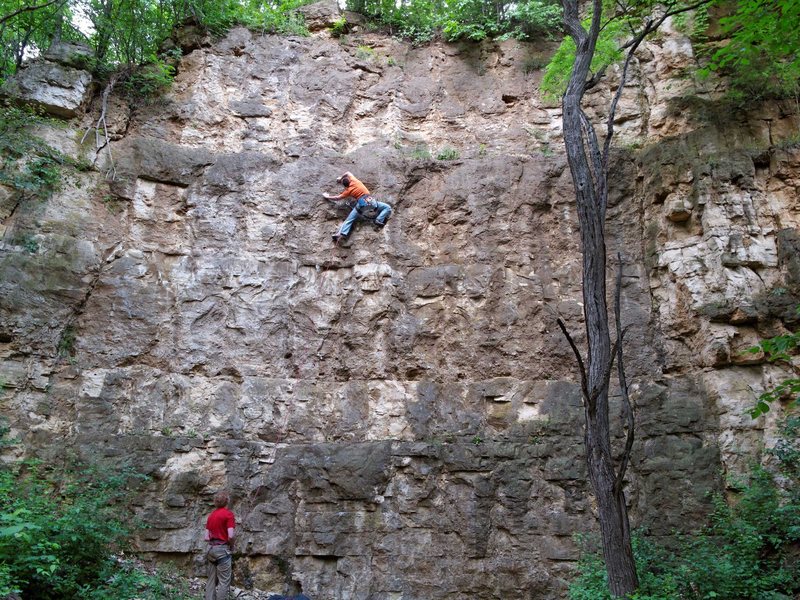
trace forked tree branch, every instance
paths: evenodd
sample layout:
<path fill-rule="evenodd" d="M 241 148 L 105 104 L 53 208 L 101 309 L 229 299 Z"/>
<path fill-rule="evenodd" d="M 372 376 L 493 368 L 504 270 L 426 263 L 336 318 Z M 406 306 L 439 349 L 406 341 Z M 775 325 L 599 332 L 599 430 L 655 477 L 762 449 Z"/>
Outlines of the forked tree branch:
<path fill-rule="evenodd" d="M 557 323 L 572 349 L 577 361 L 581 379 L 581 386 L 583 395 L 591 410 L 593 410 L 594 400 L 589 393 L 587 376 L 583 360 L 579 350 L 573 340 L 561 318 L 557 318 Z"/>
<path fill-rule="evenodd" d="M 658 19 L 648 19 L 644 27 L 619 49 L 627 51 L 619 84 L 612 101 L 607 120 L 607 132 L 605 137 L 602 158 L 603 166 L 607 169 L 611 142 L 613 134 L 613 126 L 618 104 L 624 89 L 630 64 L 636 51 L 644 39 L 651 33 L 659 29 L 667 18 L 699 8 L 712 2 L 714 0 L 700 0 L 690 5 L 668 9 Z"/>
<path fill-rule="evenodd" d="M 31 12 L 45 8 L 52 5 L 64 2 L 66 0 L 51 0 L 40 5 L 28 6 L 24 7 L 10 13 L 1 17 L 0 18 L 0 25 L 12 19 L 20 14 L 27 12 Z"/>

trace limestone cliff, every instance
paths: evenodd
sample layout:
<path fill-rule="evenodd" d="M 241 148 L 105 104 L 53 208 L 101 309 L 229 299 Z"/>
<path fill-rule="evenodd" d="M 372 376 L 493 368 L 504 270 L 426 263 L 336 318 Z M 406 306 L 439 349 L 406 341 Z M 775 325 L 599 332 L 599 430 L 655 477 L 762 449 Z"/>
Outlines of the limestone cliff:
<path fill-rule="evenodd" d="M 41 134 L 68 154 L 97 161 L 97 170 L 74 174 L 48 202 L 24 204 L 2 195 L 0 262 L 0 373 L 7 384 L 2 410 L 21 442 L 16 451 L 56 458 L 68 449 L 131 464 L 154 478 L 138 502 L 149 528 L 141 535 L 140 548 L 190 565 L 202 545 L 201 528 L 212 492 L 225 485 L 233 491 L 241 527 L 239 581 L 279 593 L 295 585 L 315 599 L 561 598 L 577 554 L 573 534 L 594 529 L 593 505 L 582 456 L 582 411 L 571 351 L 554 323 L 560 315 L 581 340 L 580 265 L 572 187 L 560 135 L 560 108 L 538 95 L 539 69 L 553 47 L 518 43 L 412 46 L 380 36 L 281 38 L 238 30 L 183 57 L 176 82 L 163 100 L 133 109 L 119 97 L 109 104 L 114 180 L 108 183 L 109 154 L 78 143 L 99 109 Z M 775 104 L 741 116 L 720 115 L 714 97 L 678 74 L 693 57 L 689 41 L 672 32 L 647 46 L 623 100 L 609 211 L 609 253 L 623 253 L 623 313 L 629 330 L 626 352 L 639 425 L 628 491 L 634 523 L 660 535 L 700 522 L 723 470 L 740 468 L 768 435 L 770 423 L 744 415 L 756 393 L 781 374 L 740 350 L 791 323 L 799 285 L 800 148 L 784 142 L 798 131 L 798 118 Z M 320 197 L 344 170 L 351 170 L 396 211 L 383 231 L 360 222 L 345 247 L 332 247 L 330 236 L 345 216 Z M 611 91 L 597 90 L 594 99 L 600 115 Z"/>

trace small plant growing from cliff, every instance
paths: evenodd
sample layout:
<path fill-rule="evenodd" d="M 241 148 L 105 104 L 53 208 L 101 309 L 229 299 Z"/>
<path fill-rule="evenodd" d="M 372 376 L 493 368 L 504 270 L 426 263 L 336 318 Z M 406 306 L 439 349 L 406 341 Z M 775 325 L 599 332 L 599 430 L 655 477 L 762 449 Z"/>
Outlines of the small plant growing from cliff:
<path fill-rule="evenodd" d="M 74 326 L 70 324 L 65 327 L 59 340 L 57 351 L 58 356 L 62 357 L 66 357 L 70 356 L 74 353 L 75 345 L 77 338 L 76 330 Z"/>
<path fill-rule="evenodd" d="M 100 199 L 108 212 L 113 215 L 116 215 L 120 213 L 122 209 L 121 204 L 118 198 L 111 194 L 106 194 Z"/>
<path fill-rule="evenodd" d="M 36 126 L 53 122 L 41 116 L 34 110 L 0 103 L 0 184 L 7 186 L 16 192 L 20 201 L 29 200 L 48 200 L 52 194 L 60 189 L 64 180 L 64 170 L 70 168 L 80 171 L 90 170 L 92 166 L 85 161 L 70 158 L 52 147 L 34 133 Z"/>
<path fill-rule="evenodd" d="M 128 95 L 135 100 L 146 100 L 154 98 L 161 95 L 170 88 L 174 80 L 176 70 L 174 66 L 159 59 L 143 67 L 136 69 L 124 82 L 123 87 Z"/>
<path fill-rule="evenodd" d="M 334 22 L 330 28 L 331 35 L 336 38 L 342 37 L 343 35 L 347 33 L 348 26 L 346 18 L 342 16 Z"/>
<path fill-rule="evenodd" d="M 523 72 L 527 75 L 541 70 L 547 66 L 548 62 L 545 58 L 537 56 L 533 56 L 526 59 L 523 63 L 522 68 Z"/>
<path fill-rule="evenodd" d="M 31 254 L 36 254 L 39 250 L 40 246 L 36 238 L 30 235 L 28 235 L 23 238 L 22 244 L 26 251 Z"/>
<path fill-rule="evenodd" d="M 419 145 L 414 148 L 411 154 L 412 158 L 419 160 L 427 160 L 431 158 L 431 154 L 427 147 L 423 145 Z"/>
<path fill-rule="evenodd" d="M 369 46 L 361 45 L 356 48 L 355 54 L 356 58 L 366 61 L 372 61 L 376 56 L 375 50 Z"/>
<path fill-rule="evenodd" d="M 436 157 L 439 160 L 444 160 L 448 161 L 453 160 L 457 160 L 460 156 L 460 155 L 457 149 L 448 146 L 439 151 Z"/>
<path fill-rule="evenodd" d="M 763 353 L 768 362 L 780 364 L 791 370 L 793 376 L 789 377 L 773 388 L 766 391 L 759 395 L 756 405 L 748 412 L 752 418 L 756 418 L 767 413 L 770 409 L 770 405 L 777 401 L 784 400 L 788 401 L 788 409 L 794 409 L 800 407 L 800 369 L 793 363 L 793 356 L 800 348 L 800 331 L 762 340 L 758 345 L 748 348 L 745 352 L 753 354 Z M 800 317 L 800 306 L 796 312 Z"/>

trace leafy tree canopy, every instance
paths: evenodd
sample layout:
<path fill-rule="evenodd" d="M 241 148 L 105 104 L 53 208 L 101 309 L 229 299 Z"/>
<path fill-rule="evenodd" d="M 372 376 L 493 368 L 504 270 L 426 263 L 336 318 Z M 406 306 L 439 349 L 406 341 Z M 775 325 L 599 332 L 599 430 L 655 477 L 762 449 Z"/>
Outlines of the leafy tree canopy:
<path fill-rule="evenodd" d="M 98 74 L 155 63 L 162 63 L 166 59 L 158 53 L 160 46 L 177 25 L 191 21 L 218 35 L 237 23 L 266 32 L 287 33 L 306 33 L 302 21 L 291 11 L 310 0 L 0 0 L 0 81 L 15 72 L 24 59 L 46 50 L 56 40 L 68 40 L 86 43 L 92 47 L 96 56 L 94 67 Z"/>
<path fill-rule="evenodd" d="M 632 0 L 624 1 L 604 0 L 602 4 L 602 23 L 591 67 L 592 74 L 602 73 L 607 68 L 623 59 L 625 44 L 649 24 L 655 22 L 662 14 L 679 12 L 699 4 L 706 5 L 700 0 Z M 575 45 L 573 39 L 566 37 L 547 67 L 541 86 L 542 91 L 551 98 L 558 98 L 566 88 L 575 58 Z M 592 16 L 591 12 L 583 19 L 584 28 L 588 29 Z M 699 10 L 706 10 L 700 6 Z"/>
<path fill-rule="evenodd" d="M 347 9 L 366 15 L 377 24 L 388 27 L 392 32 L 416 41 L 427 41 L 440 30 L 447 40 L 467 39 L 477 41 L 489 38 L 515 37 L 521 39 L 531 39 L 539 37 L 550 37 L 561 29 L 561 8 L 558 0 L 524 0 L 520 2 L 504 0 L 392 0 L 347 0 Z"/>
<path fill-rule="evenodd" d="M 796 31 L 800 21 L 800 0 L 739 0 L 729 15 L 720 20 L 722 34 L 729 39 L 727 43 L 713 52 L 709 64 L 701 71 L 701 75 L 706 75 L 711 71 L 718 71 L 731 76 L 733 97 L 742 101 L 751 101 L 771 97 L 793 97 L 797 99 L 800 94 L 800 37 Z M 730 7 L 731 2 L 716 1 L 724 7 Z"/>
<path fill-rule="evenodd" d="M 88 43 L 95 52 L 94 71 L 100 75 L 147 64 L 167 65 L 171 58 L 159 52 L 159 48 L 176 26 L 189 21 L 204 27 L 213 34 L 220 35 L 237 23 L 265 32 L 306 34 L 302 20 L 293 10 L 313 0 L 0 0 L 0 81 L 15 72 L 24 60 L 45 50 L 57 39 Z M 390 32 L 419 42 L 427 41 L 439 32 L 448 40 L 516 37 L 520 39 L 549 38 L 561 29 L 561 8 L 558 0 L 347 0 L 347 9 L 363 14 L 376 26 L 388 28 Z M 162 79 L 169 79 L 169 69 L 164 69 Z"/>
<path fill-rule="evenodd" d="M 700 44 L 695 47 L 700 61 L 704 66 L 698 72 L 701 77 L 706 77 L 713 71 L 730 77 L 732 99 L 743 103 L 771 97 L 800 97 L 800 37 L 796 32 L 800 17 L 800 0 L 676 0 L 661 2 L 650 0 L 629 0 L 625 2 L 613 2 L 606 0 L 603 5 L 603 24 L 592 65 L 592 73 L 597 73 L 622 59 L 621 47 L 632 37 L 632 31 L 640 30 L 645 23 L 663 13 L 691 9 L 689 18 L 693 21 L 693 36 L 702 40 L 709 25 L 709 11 L 727 15 L 719 19 L 720 36 L 723 41 L 717 44 Z M 575 55 L 574 41 L 566 38 L 548 66 L 542 82 L 542 91 L 553 99 L 564 92 Z M 687 18 L 684 14 L 675 16 L 676 25 L 685 27 Z M 585 21 L 586 28 L 591 18 L 590 13 Z"/>

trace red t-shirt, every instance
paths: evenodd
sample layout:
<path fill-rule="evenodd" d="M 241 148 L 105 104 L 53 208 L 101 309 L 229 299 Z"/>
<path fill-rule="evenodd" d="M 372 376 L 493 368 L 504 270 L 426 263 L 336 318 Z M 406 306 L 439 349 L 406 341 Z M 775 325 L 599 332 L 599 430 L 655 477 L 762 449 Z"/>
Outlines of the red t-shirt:
<path fill-rule="evenodd" d="M 207 520 L 206 528 L 209 532 L 209 535 L 212 540 L 219 540 L 224 542 L 228 542 L 228 528 L 235 529 L 235 521 L 234 514 L 226 508 L 222 507 L 214 510 L 209 516 Z"/>

